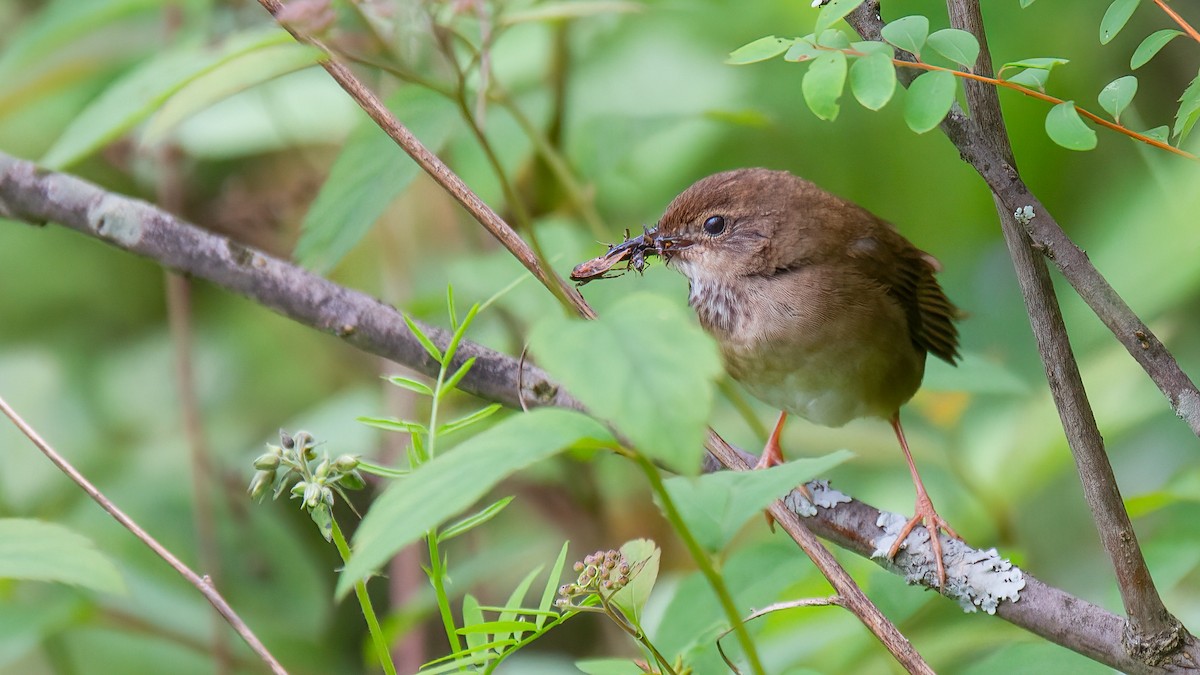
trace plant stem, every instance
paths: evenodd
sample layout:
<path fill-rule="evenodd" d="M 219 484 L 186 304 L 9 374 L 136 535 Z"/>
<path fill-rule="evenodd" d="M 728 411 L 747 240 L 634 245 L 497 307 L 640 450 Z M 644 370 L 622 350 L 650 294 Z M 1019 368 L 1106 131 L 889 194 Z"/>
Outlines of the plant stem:
<path fill-rule="evenodd" d="M 724 581 L 713 565 L 711 560 L 685 524 L 664 485 L 657 468 L 639 452 L 635 458 L 650 482 L 652 489 L 659 498 L 665 515 L 677 534 L 682 539 L 701 572 L 706 578 L 716 595 L 741 645 L 753 672 L 759 675 L 766 675 L 760 658 Z"/>
<path fill-rule="evenodd" d="M 366 588 L 366 583 L 361 579 L 355 583 L 355 591 L 360 607 L 369 629 L 378 658 L 384 670 L 387 675 L 396 675 L 396 671 L 389 648 Z M 350 548 L 335 518 L 331 514 L 332 532 L 333 540 L 343 561 L 348 564 L 350 556 Z"/>
<path fill-rule="evenodd" d="M 452 651 L 456 652 L 461 650 L 462 646 L 457 632 L 449 599 L 445 586 L 445 573 L 439 548 L 438 535 L 435 530 L 431 530 L 426 536 L 430 558 L 430 566 L 428 570 L 428 575 L 435 591 L 436 601 L 445 631 Z"/>

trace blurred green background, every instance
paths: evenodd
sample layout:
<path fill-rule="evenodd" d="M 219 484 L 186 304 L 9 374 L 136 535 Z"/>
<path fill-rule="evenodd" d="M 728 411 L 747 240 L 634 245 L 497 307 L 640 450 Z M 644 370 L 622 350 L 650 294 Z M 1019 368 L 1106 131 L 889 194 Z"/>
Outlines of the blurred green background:
<path fill-rule="evenodd" d="M 902 93 L 879 114 L 864 110 L 846 94 L 836 122 L 819 122 L 804 105 L 799 86 L 804 67 L 779 60 L 738 68 L 722 64 L 728 52 L 762 35 L 805 35 L 817 14 L 806 2 L 659 1 L 560 23 L 533 20 L 503 28 L 491 51 L 493 78 L 538 126 L 551 124 L 554 63 L 564 64 L 561 148 L 605 222 L 604 240 L 653 224 L 671 197 L 698 178 L 723 169 L 754 165 L 790 170 L 881 215 L 945 265 L 941 283 L 970 317 L 960 325 L 967 363 L 957 371 L 931 361 L 925 387 L 904 413 L 919 468 L 941 513 L 975 546 L 995 546 L 1043 581 L 1120 613 L 1121 606 L 1049 396 L 988 191 L 939 131 L 916 137 L 903 123 Z M 309 430 L 336 452 L 396 458 L 396 441 L 353 421 L 356 416 L 390 414 L 414 405 L 377 379 L 401 370 L 200 281 L 195 283 L 192 311 L 196 384 L 213 471 L 203 486 L 213 505 L 221 590 L 289 669 L 299 673 L 366 672 L 362 619 L 353 603 L 331 604 L 337 557 L 292 504 L 252 504 L 243 494 L 253 458 L 280 427 Z M 193 566 L 202 566 L 196 533 L 194 472 L 183 427 L 162 271 L 155 265 L 53 225 L 41 229 L 0 219 L 0 394 L 145 528 Z M 175 208 L 202 226 L 286 257 L 294 249 L 305 214 L 344 141 L 366 119 L 320 68 L 308 67 L 215 101 L 237 63 L 181 90 L 204 102 L 179 120 L 158 103 L 128 134 L 66 168 L 107 188 L 153 201 L 175 185 Z M 0 671 L 28 673 L 212 672 L 212 621 L 201 597 L 98 509 L 9 425 L 0 425 L 0 515 L 57 521 L 89 536 L 118 564 L 128 593 L 107 594 L 50 584 L 0 581 Z M 1098 150 L 1079 154 L 1056 147 L 1043 132 L 1046 104 L 1005 91 L 1001 93 L 1023 178 L 1129 303 L 1172 350 L 1186 372 L 1200 373 L 1200 174 L 1194 164 L 1102 130 Z M 272 25 L 255 2 L 112 0 L 47 3 L 0 0 L 0 151 L 39 160 L 107 87 L 183 46 L 221 43 L 235 33 Z M 664 548 L 662 580 L 651 603 L 650 622 L 666 646 L 689 641 L 687 618 L 706 608 L 687 555 L 661 520 L 636 469 L 617 457 L 565 459 L 538 466 L 496 491 L 519 497 L 496 521 L 449 546 L 455 590 L 500 603 L 523 574 L 571 540 L 572 558 L 637 537 L 652 537 Z M 1174 417 L 1162 396 L 1065 283 L 1060 301 L 1122 490 L 1167 607 L 1188 625 L 1200 626 L 1200 473 L 1196 438 Z M 520 267 L 428 180 L 419 176 L 329 275 L 435 323 L 446 324 L 442 302 L 449 283 L 462 303 L 483 300 L 522 274 Z M 838 554 L 859 582 L 939 672 L 1100 672 L 1102 668 L 994 618 L 972 615 L 849 554 Z M 1127 59 L 1143 36 L 1171 24 L 1147 2 L 1113 43 L 1100 47 L 1096 30 L 1107 3 L 1004 1 L 984 6 L 994 63 L 1044 55 L 1071 59 L 1050 79 L 1049 92 L 1092 109 L 1102 85 L 1129 72 Z M 758 640 L 772 672 L 890 672 L 899 668 L 849 613 L 834 609 L 808 609 L 760 620 Z M 603 250 L 532 156 L 532 143 L 504 107 L 490 105 L 481 124 L 535 219 L 537 239 L 560 273 Z M 829 430 L 799 422 L 789 425 L 784 446 L 792 457 L 850 448 L 857 456 L 831 473 L 835 486 L 882 509 L 910 512 L 913 490 L 889 427 L 873 420 Z M 724 573 L 755 604 L 828 593 L 825 583 L 789 540 L 754 521 L 727 554 Z M 357 39 L 365 15 L 382 24 L 391 48 L 424 77 L 449 82 L 411 2 L 367 2 L 365 14 L 338 7 L 335 43 L 368 55 L 373 46 Z M 1176 100 L 1200 65 L 1198 45 L 1180 38 L 1139 71 L 1140 92 L 1123 120 L 1137 130 L 1172 123 Z M 632 644 L 601 622 L 583 616 L 508 663 L 506 673 L 571 673 L 575 657 L 634 654 Z M 426 584 L 397 572 L 374 587 L 416 663 L 444 654 Z M 528 324 L 557 305 L 535 282 L 525 281 L 479 318 L 470 338 L 518 355 Z M 450 105 L 440 154 L 498 211 L 513 212 L 475 139 Z M 686 281 L 655 265 L 645 273 L 588 285 L 583 295 L 600 311 L 633 289 L 651 289 L 685 305 Z M 711 424 L 732 442 L 757 450 L 762 438 L 722 399 Z M 898 0 L 884 3 L 885 20 L 919 12 L 946 27 L 942 3 Z M 466 3 L 432 3 L 434 12 L 472 36 L 480 30 Z M 384 95 L 416 87 L 361 65 L 364 78 Z M 231 635 L 238 672 L 258 669 L 251 654 Z M 502 2 L 486 7 L 499 18 L 541 5 Z M 709 648 L 696 659 L 701 672 L 723 672 Z M 383 140 L 376 150 L 409 161 Z M 753 403 L 764 424 L 774 412 Z"/>

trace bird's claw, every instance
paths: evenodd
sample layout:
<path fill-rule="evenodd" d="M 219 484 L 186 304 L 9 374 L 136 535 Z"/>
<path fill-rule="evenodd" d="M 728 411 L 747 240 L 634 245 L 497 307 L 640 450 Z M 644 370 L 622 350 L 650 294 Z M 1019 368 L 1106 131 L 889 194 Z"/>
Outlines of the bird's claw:
<path fill-rule="evenodd" d="M 927 495 L 919 495 L 915 509 L 915 514 L 904 526 L 899 532 L 887 555 L 888 559 L 893 560 L 904 542 L 915 526 L 919 523 L 923 525 L 929 534 L 932 551 L 936 566 L 939 589 L 944 589 L 946 585 L 946 573 L 941 542 L 938 533 L 939 529 L 954 539 L 962 539 L 948 523 L 937 513 Z"/>

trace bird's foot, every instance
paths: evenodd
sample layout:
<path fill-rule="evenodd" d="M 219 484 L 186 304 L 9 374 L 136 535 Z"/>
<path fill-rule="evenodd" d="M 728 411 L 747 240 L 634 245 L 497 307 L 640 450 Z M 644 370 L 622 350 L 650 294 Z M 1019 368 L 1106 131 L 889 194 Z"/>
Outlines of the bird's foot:
<path fill-rule="evenodd" d="M 915 514 L 900 531 L 887 556 L 890 559 L 894 559 L 903 543 L 914 527 L 919 523 L 923 525 L 929 534 L 931 546 L 936 565 L 938 580 L 938 587 L 944 589 L 946 585 L 946 574 L 941 543 L 938 534 L 938 530 L 944 531 L 948 535 L 956 539 L 962 539 L 953 529 L 935 510 L 929 497 L 921 491 L 918 495 L 915 507 Z"/>

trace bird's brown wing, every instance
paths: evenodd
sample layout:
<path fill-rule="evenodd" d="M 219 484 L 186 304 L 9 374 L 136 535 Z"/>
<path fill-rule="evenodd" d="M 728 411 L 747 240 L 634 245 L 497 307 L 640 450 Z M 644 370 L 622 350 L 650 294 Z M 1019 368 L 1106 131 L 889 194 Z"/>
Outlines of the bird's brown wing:
<path fill-rule="evenodd" d="M 910 336 L 915 345 L 952 364 L 958 359 L 958 332 L 954 322 L 960 315 L 959 310 L 946 296 L 935 276 L 938 266 L 936 259 L 918 249 L 886 223 L 880 222 L 881 227 L 850 242 L 848 252 L 850 257 L 858 261 L 860 270 L 880 283 L 903 307 L 908 318 Z"/>

